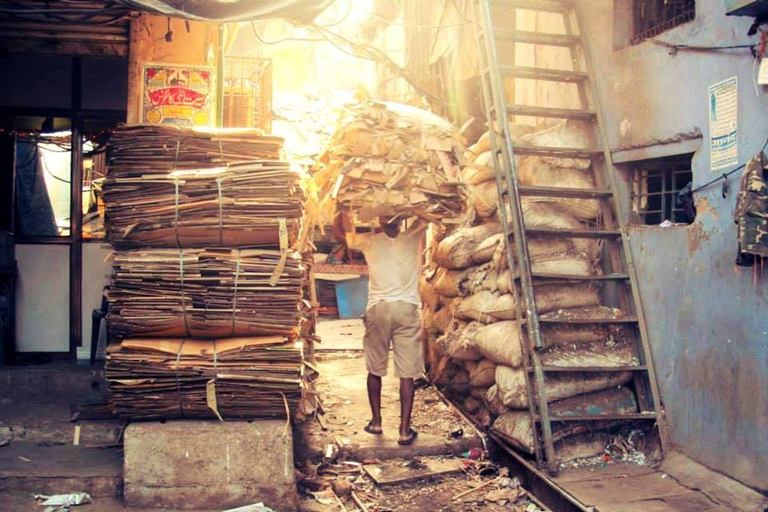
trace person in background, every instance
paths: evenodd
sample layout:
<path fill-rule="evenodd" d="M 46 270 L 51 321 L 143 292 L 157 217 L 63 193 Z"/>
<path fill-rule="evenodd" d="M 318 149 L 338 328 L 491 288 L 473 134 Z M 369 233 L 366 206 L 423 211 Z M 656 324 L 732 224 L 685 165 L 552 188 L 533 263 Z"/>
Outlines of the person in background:
<path fill-rule="evenodd" d="M 421 342 L 421 301 L 418 286 L 421 269 L 421 248 L 422 234 L 427 225 L 417 220 L 404 230 L 397 218 L 379 217 L 380 227 L 372 232 L 362 234 L 354 232 L 347 216 L 337 215 L 334 228 L 345 234 L 348 247 L 360 251 L 364 254 L 369 270 L 369 282 L 368 299 L 364 318 L 365 332 L 363 345 L 367 371 L 367 388 L 372 417 L 364 428 L 366 432 L 377 435 L 382 434 L 381 396 L 382 377 L 386 376 L 390 343 L 393 349 L 395 374 L 400 380 L 400 398 L 401 410 L 398 444 L 411 445 L 419 434 L 410 425 L 415 392 L 414 380 L 423 378 L 424 365 Z"/>

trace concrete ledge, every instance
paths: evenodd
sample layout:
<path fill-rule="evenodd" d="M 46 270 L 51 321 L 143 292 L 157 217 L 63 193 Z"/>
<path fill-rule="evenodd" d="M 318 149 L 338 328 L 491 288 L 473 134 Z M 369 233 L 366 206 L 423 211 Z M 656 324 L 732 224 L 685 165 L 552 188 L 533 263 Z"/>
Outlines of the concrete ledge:
<path fill-rule="evenodd" d="M 267 506 L 280 511 L 292 511 L 298 509 L 294 471 L 292 434 L 290 428 L 286 430 L 284 421 L 274 420 L 246 422 L 182 421 L 135 423 L 126 428 L 124 440 L 124 496 L 126 506 L 138 508 L 203 509 L 227 509 L 263 501 Z"/>
<path fill-rule="evenodd" d="M 122 480 L 121 475 L 121 456 L 117 449 L 86 448 L 70 445 L 40 446 L 34 443 L 14 442 L 7 446 L 0 448 L 0 492 L 8 492 L 23 493 L 28 495 L 79 492 L 87 492 L 93 497 L 107 497 L 116 498 L 120 493 Z M 1 502 L 0 510 L 5 510 Z"/>

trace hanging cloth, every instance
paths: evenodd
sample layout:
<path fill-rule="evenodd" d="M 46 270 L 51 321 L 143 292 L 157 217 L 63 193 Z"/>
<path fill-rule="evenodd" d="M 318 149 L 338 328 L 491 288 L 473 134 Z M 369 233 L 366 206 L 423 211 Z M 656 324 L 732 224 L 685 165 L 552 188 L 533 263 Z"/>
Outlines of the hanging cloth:
<path fill-rule="evenodd" d="M 753 266 L 755 256 L 768 257 L 768 186 L 766 176 L 766 171 L 768 167 L 768 159 L 762 151 L 749 160 L 742 175 L 734 216 L 734 220 L 738 226 L 738 251 L 736 264 L 742 266 Z"/>

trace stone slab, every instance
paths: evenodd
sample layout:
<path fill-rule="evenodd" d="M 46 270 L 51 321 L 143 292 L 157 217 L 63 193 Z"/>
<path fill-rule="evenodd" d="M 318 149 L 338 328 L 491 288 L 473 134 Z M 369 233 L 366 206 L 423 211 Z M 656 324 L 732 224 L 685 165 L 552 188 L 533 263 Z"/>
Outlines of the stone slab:
<path fill-rule="evenodd" d="M 276 420 L 224 422 L 181 420 L 179 421 L 133 423 L 126 428 L 124 440 L 124 496 L 126 506 L 131 508 L 198 509 L 227 509 L 263 501 L 268 506 L 279 511 L 294 511 L 298 505 L 293 463 L 293 442 L 290 428 L 286 429 L 286 421 Z"/>

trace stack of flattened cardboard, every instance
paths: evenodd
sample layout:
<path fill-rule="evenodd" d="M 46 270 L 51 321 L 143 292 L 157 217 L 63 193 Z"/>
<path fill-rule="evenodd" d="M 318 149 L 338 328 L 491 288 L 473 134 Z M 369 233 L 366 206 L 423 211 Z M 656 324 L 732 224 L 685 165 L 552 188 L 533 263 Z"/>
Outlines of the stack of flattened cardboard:
<path fill-rule="evenodd" d="M 118 127 L 110 137 L 108 160 L 110 172 L 121 177 L 163 172 L 179 169 L 192 169 L 218 167 L 226 163 L 259 160 L 279 160 L 283 139 L 276 137 L 263 135 L 260 130 L 250 129 L 229 129 L 185 128 L 168 125 L 145 125 L 137 124 Z"/>
<path fill-rule="evenodd" d="M 432 113 L 407 105 L 369 100 L 350 105 L 341 120 L 328 148 L 320 158 L 314 176 L 325 214 L 331 214 L 337 205 L 353 211 L 362 222 L 369 222 L 380 216 L 418 217 L 427 221 L 458 222 L 466 211 L 466 200 L 460 174 L 463 152 L 458 132 L 450 123 Z"/>
<path fill-rule="evenodd" d="M 119 251 L 115 254 L 111 288 L 109 292 L 110 308 L 108 319 L 113 332 L 119 336 L 219 338 L 226 336 L 253 336 L 275 334 L 297 335 L 302 317 L 302 285 L 306 269 L 296 252 L 288 251 L 280 269 L 282 253 L 273 250 L 210 248 L 206 249 L 155 249 Z"/>
<path fill-rule="evenodd" d="M 202 418 L 248 418 L 293 415 L 299 410 L 310 377 L 304 358 L 305 305 L 303 288 L 307 280 L 307 268 L 298 252 L 292 249 L 302 225 L 304 194 L 298 174 L 278 159 L 282 140 L 251 130 L 195 130 L 173 127 L 140 125 L 119 127 L 110 141 L 105 201 L 109 240 L 116 246 L 109 300 L 108 326 L 116 341 L 108 349 L 106 372 L 116 413 L 126 417 L 149 418 L 197 417 Z"/>
<path fill-rule="evenodd" d="M 290 243 L 295 242 L 302 214 L 303 193 L 300 184 L 300 175 L 286 163 L 277 161 L 254 161 L 215 168 L 153 172 L 146 171 L 139 175 L 131 172 L 110 172 L 103 186 L 107 215 L 108 239 L 115 246 L 191 247 L 207 245 L 230 246 L 276 245 L 279 241 L 279 219 L 285 219 Z"/>
<path fill-rule="evenodd" d="M 235 338 L 215 340 L 171 339 L 128 339 L 109 348 L 110 363 L 106 370 L 116 411 L 119 415 L 139 418 L 208 417 L 235 418 L 286 416 L 286 409 L 296 410 L 301 399 L 301 390 L 303 362 L 302 348 L 294 344 L 285 345 L 283 336 Z"/>

